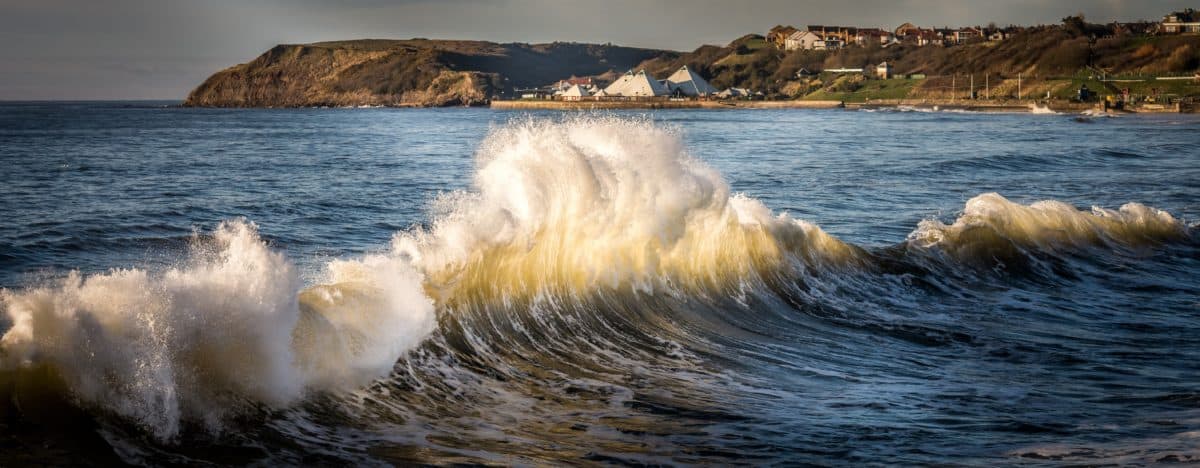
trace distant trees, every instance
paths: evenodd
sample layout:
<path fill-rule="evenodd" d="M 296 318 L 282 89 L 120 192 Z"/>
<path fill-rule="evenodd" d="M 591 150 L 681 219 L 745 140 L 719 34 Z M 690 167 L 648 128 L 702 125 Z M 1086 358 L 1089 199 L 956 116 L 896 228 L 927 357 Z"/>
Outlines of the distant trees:
<path fill-rule="evenodd" d="M 1063 28 L 1067 33 L 1073 37 L 1079 37 L 1083 36 L 1092 37 L 1102 37 L 1115 34 L 1113 30 L 1110 26 L 1097 24 L 1087 23 L 1084 15 L 1080 13 L 1074 16 L 1069 16 L 1062 19 Z"/>

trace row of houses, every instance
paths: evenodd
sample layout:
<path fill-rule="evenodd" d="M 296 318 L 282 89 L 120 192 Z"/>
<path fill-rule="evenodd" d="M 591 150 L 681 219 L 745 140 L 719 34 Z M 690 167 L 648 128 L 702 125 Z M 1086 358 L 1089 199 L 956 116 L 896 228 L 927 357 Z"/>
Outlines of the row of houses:
<path fill-rule="evenodd" d="M 964 27 L 960 28 L 927 28 L 919 27 L 910 23 L 905 23 L 896 29 L 895 36 L 899 41 L 905 41 L 914 43 L 920 46 L 931 45 L 940 45 L 945 46 L 962 44 L 970 42 L 983 40 L 994 41 L 1003 41 L 1022 29 L 1018 27 L 998 28 Z"/>
<path fill-rule="evenodd" d="M 602 86 L 592 78 L 572 78 L 558 81 L 548 89 L 518 90 L 518 95 L 524 99 L 552 97 L 566 101 L 593 100 L 621 100 L 660 97 L 693 98 L 719 97 L 724 98 L 750 97 L 751 91 L 734 87 L 720 92 L 693 70 L 684 66 L 664 79 L 656 79 L 644 70 L 627 72 L 606 86 Z"/>
<path fill-rule="evenodd" d="M 917 26 L 911 23 L 905 23 L 891 32 L 876 28 L 864 28 L 845 26 L 809 25 L 803 31 L 792 26 L 776 26 L 768 32 L 767 39 L 777 47 L 786 50 L 831 50 L 853 45 L 865 46 L 875 44 L 886 46 L 901 43 L 907 43 L 922 46 L 931 45 L 948 46 L 983 40 L 1003 41 L 1026 28 L 1017 26 L 997 27 L 930 28 Z M 1114 22 L 1106 25 L 1113 35 L 1196 34 L 1200 34 L 1200 11 L 1190 8 L 1185 10 L 1166 14 L 1161 22 L 1132 22 L 1128 23 Z"/>
<path fill-rule="evenodd" d="M 768 33 L 767 39 L 777 47 L 786 50 L 835 50 L 851 45 L 867 46 L 872 45 L 880 45 L 886 47 L 893 44 L 908 42 L 919 46 L 932 45 L 951 45 L 986 39 L 994 41 L 1006 40 L 1017 28 L 990 28 L 970 27 L 954 29 L 948 28 L 922 28 L 909 23 L 905 23 L 892 32 L 877 28 L 865 28 L 841 26 L 809 25 L 804 31 L 791 26 L 777 26 Z"/>

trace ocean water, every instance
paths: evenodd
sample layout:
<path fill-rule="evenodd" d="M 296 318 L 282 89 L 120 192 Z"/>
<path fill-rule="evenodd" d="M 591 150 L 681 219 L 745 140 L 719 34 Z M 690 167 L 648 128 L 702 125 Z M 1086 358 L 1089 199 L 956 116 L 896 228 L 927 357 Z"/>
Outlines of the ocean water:
<path fill-rule="evenodd" d="M 0 463 L 267 464 L 826 464 L 830 465 L 1200 463 L 1200 152 L 1200 118 L 1186 115 L 1095 117 L 1060 115 L 764 110 L 573 113 L 443 109 L 216 110 L 133 103 L 0 103 Z"/>

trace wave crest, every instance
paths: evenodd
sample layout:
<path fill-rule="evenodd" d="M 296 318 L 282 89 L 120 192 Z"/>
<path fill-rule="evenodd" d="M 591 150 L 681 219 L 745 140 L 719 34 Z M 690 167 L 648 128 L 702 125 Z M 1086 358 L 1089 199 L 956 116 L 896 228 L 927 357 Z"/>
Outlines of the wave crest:
<path fill-rule="evenodd" d="M 78 400 L 135 421 L 163 440 L 178 435 L 182 421 L 199 421 L 215 428 L 231 413 L 252 405 L 284 406 L 302 397 L 306 391 L 352 386 L 387 373 L 404 348 L 416 342 L 410 335 L 431 329 L 432 303 L 420 293 L 420 276 L 401 264 L 366 261 L 330 267 L 332 277 L 344 280 L 351 264 L 376 269 L 347 281 L 303 291 L 295 268 L 283 255 L 268 248 L 251 222 L 235 221 L 220 224 L 210 246 L 196 246 L 184 265 L 158 274 L 138 269 L 117 270 L 84 278 L 76 271 L 54 284 L 20 291 L 0 291 L 0 305 L 11 325 L 0 340 L 0 369 L 9 381 L 47 378 L 61 382 Z M 35 394 L 16 394 L 14 399 L 39 397 Z M 33 387 L 30 392 L 44 391 L 47 387 Z"/>
<path fill-rule="evenodd" d="M 948 225 L 936 220 L 922 221 L 904 244 L 910 249 L 948 253 L 957 261 L 969 264 L 989 263 L 998 260 L 1004 263 L 1017 264 L 1028 262 L 1028 253 L 1051 254 L 1065 250 L 1091 247 L 1134 248 L 1187 238 L 1187 226 L 1164 211 L 1136 203 L 1128 203 L 1116 210 L 1094 207 L 1089 213 L 1059 201 L 1048 200 L 1026 205 L 1014 203 L 995 193 L 986 193 L 968 200 L 961 216 Z"/>
<path fill-rule="evenodd" d="M 1116 210 L 1093 207 L 1091 212 L 1081 211 L 1066 203 L 1051 200 L 1039 201 L 1027 206 L 1014 203 L 995 193 L 987 193 L 975 197 L 967 202 L 962 215 L 949 226 L 933 219 L 923 221 L 909 237 L 908 242 L 923 247 L 952 245 L 958 242 L 968 231 L 985 228 L 1022 245 L 1050 248 L 1093 245 L 1107 242 L 1122 245 L 1137 245 L 1179 238 L 1186 235 L 1186 226 L 1167 212 L 1137 203 L 1128 203 Z"/>
<path fill-rule="evenodd" d="M 393 242 L 395 252 L 414 261 L 436 284 L 503 294 L 518 294 L 552 286 L 577 291 L 600 286 L 651 289 L 663 282 L 686 286 L 719 286 L 750 275 L 780 271 L 792 252 L 805 252 L 813 258 L 834 262 L 852 258 L 855 249 L 825 234 L 815 225 L 773 213 L 757 200 L 733 193 L 718 172 L 687 154 L 680 138 L 670 130 L 639 119 L 581 117 L 561 122 L 526 120 L 493 131 L 480 151 L 473 190 L 444 198 L 430 230 L 397 234 Z"/>

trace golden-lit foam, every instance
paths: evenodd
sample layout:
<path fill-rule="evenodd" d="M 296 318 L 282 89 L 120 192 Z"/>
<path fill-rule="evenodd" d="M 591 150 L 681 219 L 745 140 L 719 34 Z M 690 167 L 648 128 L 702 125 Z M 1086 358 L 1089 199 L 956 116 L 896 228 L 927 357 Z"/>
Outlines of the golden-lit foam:
<path fill-rule="evenodd" d="M 855 250 L 822 232 L 817 226 L 772 213 L 757 200 L 734 194 L 716 171 L 687 155 L 678 135 L 644 120 L 596 117 L 582 117 L 559 122 L 529 120 L 493 131 L 478 155 L 479 165 L 471 191 L 444 198 L 430 230 L 402 233 L 393 240 L 395 254 L 412 259 L 436 288 L 451 288 L 459 294 L 520 295 L 548 288 L 578 292 L 597 287 L 651 289 L 663 283 L 692 288 L 720 287 L 753 275 L 779 274 L 799 252 L 822 261 L 845 261 Z"/>
<path fill-rule="evenodd" d="M 987 255 L 990 249 L 1004 245 L 1048 251 L 1105 244 L 1117 246 L 1136 247 L 1186 237 L 1187 227 L 1166 212 L 1137 203 L 1127 203 L 1118 210 L 1095 208 L 1088 212 L 1058 201 L 1041 201 L 1028 205 L 1015 204 L 994 192 L 977 196 L 968 201 L 962 215 L 954 222 L 948 225 L 935 220 L 924 220 L 908 238 L 908 245 L 924 249 L 935 248 L 964 257 L 977 257 Z"/>

